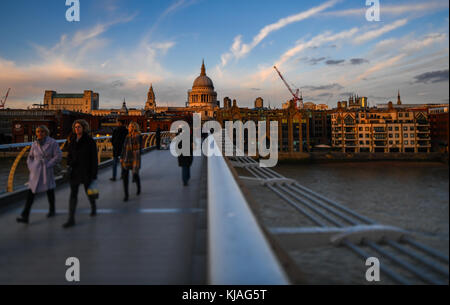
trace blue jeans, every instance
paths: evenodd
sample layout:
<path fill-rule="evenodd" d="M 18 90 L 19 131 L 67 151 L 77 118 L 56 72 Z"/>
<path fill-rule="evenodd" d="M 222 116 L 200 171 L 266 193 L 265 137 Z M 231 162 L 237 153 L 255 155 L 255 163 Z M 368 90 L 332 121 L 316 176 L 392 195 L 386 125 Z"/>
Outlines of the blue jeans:
<path fill-rule="evenodd" d="M 117 166 L 119 163 L 119 157 L 114 157 L 113 160 L 113 166 L 112 164 L 113 172 L 113 178 L 116 179 L 117 175 Z"/>
<path fill-rule="evenodd" d="M 190 167 L 188 166 L 182 166 L 182 175 L 183 183 L 186 184 L 187 184 L 190 178 Z"/>

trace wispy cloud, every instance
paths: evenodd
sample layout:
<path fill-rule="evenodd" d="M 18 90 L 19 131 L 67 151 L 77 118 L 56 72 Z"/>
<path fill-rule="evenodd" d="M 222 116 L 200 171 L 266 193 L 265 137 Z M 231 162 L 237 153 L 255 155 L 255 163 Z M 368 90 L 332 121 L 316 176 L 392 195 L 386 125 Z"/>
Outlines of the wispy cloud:
<path fill-rule="evenodd" d="M 406 56 L 406 54 L 401 54 L 386 60 L 378 62 L 368 69 L 358 77 L 357 76 L 357 81 L 360 81 L 366 78 L 370 75 L 381 70 L 383 70 L 387 68 L 393 68 L 391 67 Z"/>
<path fill-rule="evenodd" d="M 149 40 L 152 35 L 154 32 L 165 19 L 172 14 L 179 10 L 190 6 L 197 3 L 200 0 L 176 0 L 167 8 L 161 13 L 157 19 L 148 32 L 145 36 L 144 40 Z"/>
<path fill-rule="evenodd" d="M 421 50 L 429 46 L 434 44 L 446 42 L 448 39 L 448 35 L 445 33 L 430 33 L 423 37 L 419 40 L 413 40 L 405 41 L 403 45 L 402 50 L 408 52 L 414 51 Z"/>
<path fill-rule="evenodd" d="M 407 24 L 408 20 L 406 19 L 402 19 L 390 24 L 386 25 L 378 29 L 366 32 L 363 34 L 355 38 L 353 41 L 356 44 L 361 44 L 379 37 L 389 32 L 394 30 Z"/>
<path fill-rule="evenodd" d="M 381 4 L 380 8 L 381 10 L 381 14 L 384 15 L 396 16 L 411 13 L 428 13 L 436 11 L 443 9 L 448 8 L 448 1 L 444 0 L 445 1 L 428 1 L 420 3 L 410 3 L 402 5 L 395 5 Z M 324 12 L 320 14 L 320 16 L 335 17 L 360 17 L 365 18 L 365 14 L 368 7 L 364 7 L 351 9 L 332 11 Z"/>
<path fill-rule="evenodd" d="M 357 28 L 351 28 L 353 29 L 343 31 L 338 33 L 334 34 L 328 31 L 324 33 L 318 35 L 312 38 L 308 41 L 299 41 L 295 46 L 283 53 L 279 59 L 275 62 L 275 66 L 280 68 L 288 61 L 295 56 L 313 46 L 320 46 L 327 43 L 351 38 L 360 30 Z M 263 68 L 252 78 L 258 81 L 264 81 L 267 77 L 273 73 L 273 65 Z"/>
<path fill-rule="evenodd" d="M 304 20 L 313 16 L 318 13 L 327 9 L 335 5 L 340 0 L 332 0 L 320 5 L 312 8 L 306 11 L 295 14 L 281 19 L 274 23 L 267 25 L 261 29 L 259 33 L 253 38 L 252 42 L 247 44 L 242 42 L 242 35 L 236 36 L 232 45 L 230 49 L 230 52 L 226 53 L 221 56 L 221 68 L 226 66 L 230 59 L 234 58 L 238 59 L 243 57 L 249 53 L 259 44 L 270 34 L 281 29 L 290 24 Z"/>

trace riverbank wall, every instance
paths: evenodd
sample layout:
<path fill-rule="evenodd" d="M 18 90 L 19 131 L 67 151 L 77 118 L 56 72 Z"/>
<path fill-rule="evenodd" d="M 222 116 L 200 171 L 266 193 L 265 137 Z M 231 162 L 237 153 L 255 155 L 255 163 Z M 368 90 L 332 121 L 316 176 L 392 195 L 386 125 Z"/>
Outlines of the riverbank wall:
<path fill-rule="evenodd" d="M 313 163 L 336 162 L 354 162 L 389 161 L 427 162 L 439 162 L 447 164 L 449 163 L 449 154 L 437 152 L 427 153 L 354 153 L 332 152 L 315 152 L 311 153 L 279 153 L 279 162 L 284 163 Z"/>

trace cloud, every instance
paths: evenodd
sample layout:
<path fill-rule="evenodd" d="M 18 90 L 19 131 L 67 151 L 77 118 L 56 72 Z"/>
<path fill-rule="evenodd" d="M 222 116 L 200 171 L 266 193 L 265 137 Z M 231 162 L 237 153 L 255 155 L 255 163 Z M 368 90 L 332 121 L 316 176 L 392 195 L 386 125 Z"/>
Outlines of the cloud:
<path fill-rule="evenodd" d="M 388 5 L 384 4 L 380 5 L 381 11 L 381 15 L 403 15 L 409 13 L 428 13 L 442 9 L 448 8 L 448 1 L 427 1 L 424 3 L 409 3 L 405 5 Z M 321 16 L 346 17 L 360 17 L 364 18 L 367 10 L 369 6 L 365 7 L 352 9 L 324 12 L 319 15 Z"/>
<path fill-rule="evenodd" d="M 379 37 L 389 32 L 407 24 L 408 20 L 406 19 L 402 19 L 390 24 L 386 25 L 378 29 L 366 32 L 363 34 L 357 37 L 353 40 L 353 43 L 357 44 L 361 44 Z"/>
<path fill-rule="evenodd" d="M 124 86 L 125 84 L 124 82 L 120 80 L 117 80 L 111 83 L 111 87 L 115 88 L 119 88 Z"/>
<path fill-rule="evenodd" d="M 339 90 L 344 88 L 340 85 L 341 84 L 335 83 L 332 84 L 316 86 L 305 86 L 302 88 L 307 89 L 313 91 L 329 90 L 338 89 Z"/>
<path fill-rule="evenodd" d="M 403 46 L 402 50 L 407 52 L 418 51 L 423 49 L 429 46 L 438 43 L 446 42 L 448 37 L 446 33 L 429 33 L 431 34 L 426 35 L 419 40 L 412 40 L 406 41 L 402 44 Z"/>
<path fill-rule="evenodd" d="M 401 54 L 386 60 L 384 60 L 377 63 L 360 75 L 356 80 L 358 81 L 366 79 L 368 76 L 374 73 L 384 69 L 387 68 L 392 68 L 392 66 L 406 56 L 406 54 Z"/>
<path fill-rule="evenodd" d="M 271 33 L 277 31 L 290 24 L 304 20 L 311 17 L 320 12 L 335 5 L 339 0 L 332 0 L 318 6 L 312 8 L 306 11 L 302 12 L 283 18 L 279 20 L 275 23 L 270 24 L 261 29 L 259 33 L 254 37 L 252 42 L 248 44 L 242 43 L 242 35 L 236 36 L 232 45 L 230 49 L 230 52 L 226 53 L 221 56 L 221 66 L 222 68 L 226 66 L 230 59 L 234 58 L 238 59 L 243 57 L 250 52 L 263 40 Z"/>
<path fill-rule="evenodd" d="M 92 89 L 102 94 L 101 107 L 109 107 L 109 101 L 115 101 L 125 96 L 132 106 L 134 101 L 140 101 L 145 95 L 151 82 L 155 83 L 173 77 L 168 71 L 161 66 L 161 58 L 176 45 L 176 41 L 153 41 L 149 43 L 142 41 L 136 45 L 125 46 L 112 50 L 106 47 L 110 42 L 102 37 L 112 25 L 132 20 L 133 16 L 127 18 L 117 19 L 111 22 L 100 24 L 76 32 L 71 35 L 64 34 L 56 44 L 49 46 L 31 45 L 36 51 L 38 58 L 29 63 L 16 62 L 0 58 L 0 87 L 7 86 L 15 88 L 11 101 L 18 107 L 26 107 L 27 104 L 42 101 L 43 91 L 47 89 L 62 92 L 79 92 L 86 89 Z M 179 97 L 184 98 L 185 92 Z"/>
<path fill-rule="evenodd" d="M 338 96 L 343 97 L 348 97 L 354 95 L 354 92 L 343 92 L 338 94 L 340 95 Z"/>
<path fill-rule="evenodd" d="M 328 65 L 338 65 L 345 62 L 345 60 L 327 60 L 325 63 Z"/>
<path fill-rule="evenodd" d="M 352 65 L 358 65 L 366 63 L 370 63 L 368 62 L 370 61 L 363 58 L 353 58 L 349 60 Z"/>
<path fill-rule="evenodd" d="M 448 69 L 446 70 L 435 71 L 423 73 L 414 77 L 415 81 L 414 83 L 422 83 L 427 84 L 431 82 L 432 83 L 447 82 L 449 81 L 449 71 Z"/>
<path fill-rule="evenodd" d="M 352 28 L 352 29 L 343 31 L 338 33 L 334 34 L 328 31 L 318 35 L 312 38 L 308 41 L 298 41 L 296 45 L 282 54 L 280 58 L 276 61 L 274 65 L 281 69 L 284 64 L 292 58 L 305 50 L 309 47 L 315 45 L 319 46 L 334 41 L 348 39 L 354 36 L 359 30 L 358 28 Z M 268 67 L 261 66 L 260 71 L 250 77 L 252 81 L 257 82 L 264 81 L 269 75 L 273 74 L 273 64 Z"/>
<path fill-rule="evenodd" d="M 167 8 L 161 13 L 149 31 L 145 36 L 145 40 L 147 40 L 148 41 L 153 33 L 166 18 L 170 15 L 183 8 L 185 8 L 192 5 L 197 3 L 199 1 L 197 0 L 179 0 L 175 1 Z"/>
<path fill-rule="evenodd" d="M 312 65 L 316 65 L 321 62 L 325 60 L 327 58 L 325 57 L 322 57 L 318 58 L 309 58 L 311 59 L 305 58 L 305 60 L 306 62 Z"/>
<path fill-rule="evenodd" d="M 328 97 L 335 96 L 331 93 L 322 93 L 317 96 L 319 97 Z"/>

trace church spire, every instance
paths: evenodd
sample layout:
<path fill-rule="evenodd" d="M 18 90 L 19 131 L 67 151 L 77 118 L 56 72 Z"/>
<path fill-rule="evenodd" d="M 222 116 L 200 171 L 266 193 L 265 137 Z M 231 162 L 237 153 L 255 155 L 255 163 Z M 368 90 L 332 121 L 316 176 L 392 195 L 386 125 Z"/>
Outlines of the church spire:
<path fill-rule="evenodd" d="M 398 90 L 398 96 L 397 105 L 401 105 L 402 104 L 400 94 L 400 90 Z"/>
<path fill-rule="evenodd" d="M 154 110 L 156 107 L 156 98 L 153 87 L 152 83 L 151 82 L 150 88 L 148 94 L 147 101 L 145 106 L 145 110 Z"/>
<path fill-rule="evenodd" d="M 202 76 L 206 76 L 206 70 L 204 62 L 204 58 L 202 61 L 201 74 Z"/>

